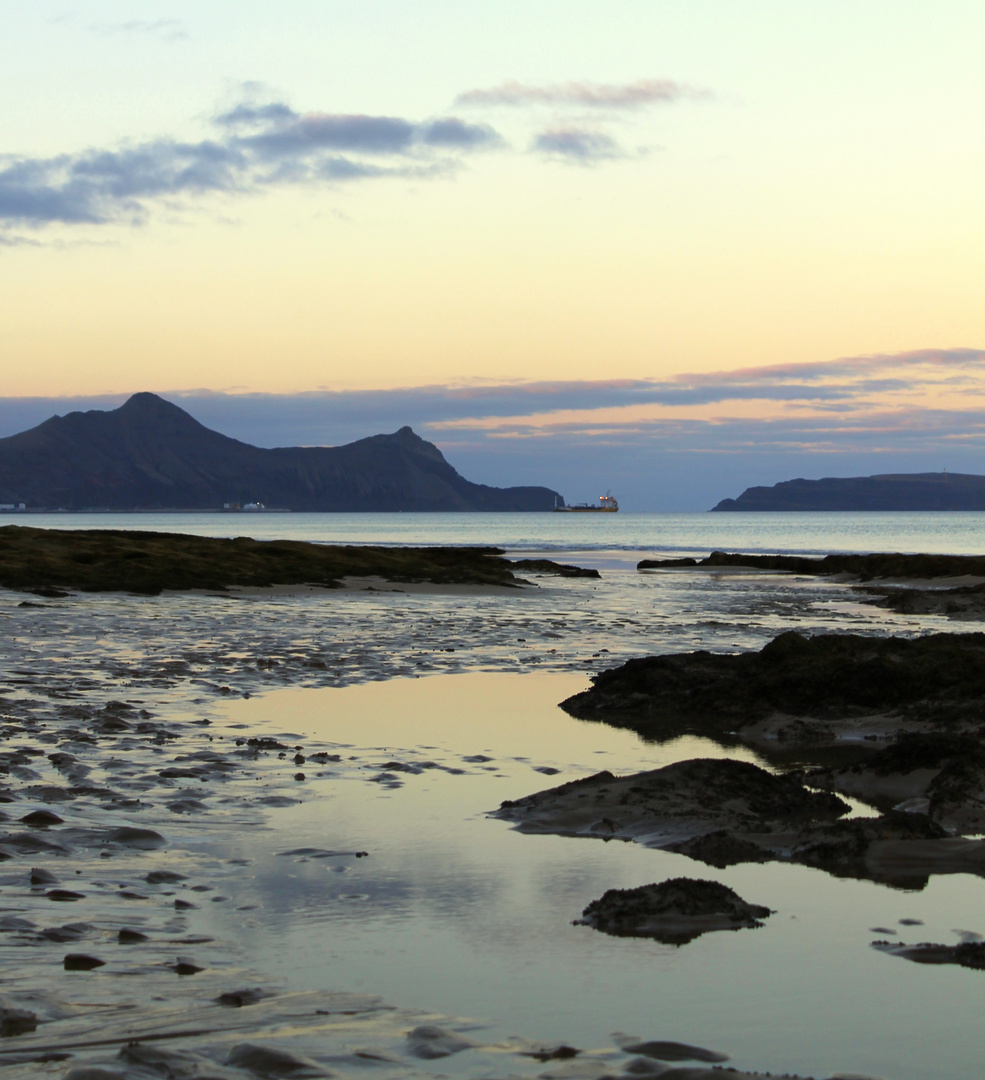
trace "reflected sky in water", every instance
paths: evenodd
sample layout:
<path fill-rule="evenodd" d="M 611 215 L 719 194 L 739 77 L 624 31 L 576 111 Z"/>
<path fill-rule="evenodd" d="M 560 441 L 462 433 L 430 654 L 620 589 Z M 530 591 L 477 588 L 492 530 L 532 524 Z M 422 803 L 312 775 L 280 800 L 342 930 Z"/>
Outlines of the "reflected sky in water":
<path fill-rule="evenodd" d="M 978 1033 L 985 992 L 982 972 L 911 964 L 870 949 L 875 925 L 897 929 L 901 940 L 953 941 L 953 928 L 985 931 L 985 881 L 961 875 L 934 879 L 919 893 L 837 878 L 797 865 L 746 865 L 719 871 L 678 856 L 616 841 L 521 835 L 485 814 L 502 801 L 605 768 L 622 773 L 699 755 L 757 756 L 693 737 L 646 745 L 631 733 L 569 718 L 555 704 L 585 685 L 579 675 L 482 673 L 389 681 L 339 689 L 284 690 L 227 705 L 224 720 L 335 745 L 343 761 L 309 770 L 302 804 L 270 812 L 269 826 L 243 839 L 238 853 L 251 857 L 236 903 L 255 910 L 204 912 L 222 934 L 240 934 L 257 965 L 294 986 L 374 991 L 391 1000 L 488 1020 L 497 1030 L 596 1046 L 616 1030 L 722 1047 L 738 1066 L 821 1075 L 848 1070 L 911 1080 L 976 1076 L 981 1058 Z M 680 948 L 644 940 L 613 938 L 570 922 L 609 887 L 628 887 L 683 874 L 722 881 L 748 900 L 777 910 L 762 929 L 710 934 Z M 278 854 L 303 846 L 335 852 L 369 851 L 366 858 Z M 383 768 L 389 763 L 440 765 L 417 773 Z M 924 926 L 901 927 L 900 918 L 922 918 Z"/>

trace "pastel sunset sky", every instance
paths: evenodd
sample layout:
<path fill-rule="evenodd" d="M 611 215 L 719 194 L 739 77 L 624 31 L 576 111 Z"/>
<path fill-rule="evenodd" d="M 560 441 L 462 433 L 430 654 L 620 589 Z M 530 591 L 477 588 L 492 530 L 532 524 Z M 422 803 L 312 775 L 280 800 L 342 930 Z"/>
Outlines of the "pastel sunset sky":
<path fill-rule="evenodd" d="M 582 0 L 285 0 L 281 3 L 0 0 L 4 47 L 0 78 L 0 437 L 75 408 L 111 408 L 139 389 L 159 392 L 208 425 L 257 445 L 336 444 L 410 423 L 470 479 L 491 483 L 544 483 L 579 501 L 612 487 L 628 510 L 701 509 L 750 485 L 794 477 L 902 471 L 985 471 L 985 6 L 980 1 Z"/>

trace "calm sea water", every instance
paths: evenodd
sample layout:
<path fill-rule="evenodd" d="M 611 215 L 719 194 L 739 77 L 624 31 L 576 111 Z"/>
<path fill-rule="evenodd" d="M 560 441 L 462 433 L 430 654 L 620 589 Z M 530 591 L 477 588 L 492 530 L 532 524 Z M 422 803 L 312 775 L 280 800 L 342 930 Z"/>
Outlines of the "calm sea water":
<path fill-rule="evenodd" d="M 619 514 L 506 513 L 502 514 L 426 513 L 365 514 L 267 513 L 9 514 L 0 516 L 0 524 L 17 524 L 66 529 L 91 528 L 137 529 L 219 536 L 247 535 L 259 539 L 286 538 L 326 543 L 420 545 L 496 545 L 511 551 L 575 552 L 622 553 L 627 563 L 632 555 L 705 555 L 714 550 L 784 553 L 872 552 L 877 551 L 985 554 L 985 512 L 782 513 Z"/>

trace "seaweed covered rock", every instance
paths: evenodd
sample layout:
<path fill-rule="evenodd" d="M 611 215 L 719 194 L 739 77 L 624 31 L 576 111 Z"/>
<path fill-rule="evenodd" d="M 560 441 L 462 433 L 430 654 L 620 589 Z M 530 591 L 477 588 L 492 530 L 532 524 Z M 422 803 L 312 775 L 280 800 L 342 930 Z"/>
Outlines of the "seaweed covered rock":
<path fill-rule="evenodd" d="M 494 816 L 514 822 L 519 831 L 636 840 L 650 847 L 663 848 L 722 830 L 754 837 L 759 845 L 764 835 L 775 848 L 781 837 L 795 838 L 811 823 L 836 820 L 848 811 L 848 805 L 832 793 L 810 791 L 793 775 L 776 775 L 749 763 L 725 759 L 694 759 L 675 763 L 658 769 L 617 778 L 607 771 L 502 804 Z"/>
<path fill-rule="evenodd" d="M 629 889 L 610 889 L 601 898 L 590 903 L 576 923 L 591 926 L 603 932 L 619 936 L 646 936 L 670 944 L 683 944 L 709 931 L 758 927 L 772 912 L 769 908 L 747 903 L 731 889 L 717 882 L 683 877 Z"/>
<path fill-rule="evenodd" d="M 650 738 L 665 738 L 685 730 L 720 734 L 742 732 L 765 722 L 790 728 L 790 720 L 808 719 L 816 725 L 857 725 L 862 718 L 893 716 L 889 731 L 908 722 L 937 729 L 955 729 L 972 724 L 977 728 L 985 705 L 985 634 L 937 634 L 911 639 L 840 634 L 806 636 L 788 630 L 755 653 L 714 654 L 704 651 L 637 658 L 593 676 L 593 687 L 564 701 L 561 707 L 574 716 L 631 728 Z"/>

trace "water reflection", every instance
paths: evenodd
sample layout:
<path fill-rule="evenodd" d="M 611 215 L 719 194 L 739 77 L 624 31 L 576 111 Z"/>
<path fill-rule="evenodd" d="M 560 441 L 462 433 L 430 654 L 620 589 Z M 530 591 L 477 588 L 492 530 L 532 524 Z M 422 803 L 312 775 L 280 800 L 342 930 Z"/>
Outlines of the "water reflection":
<path fill-rule="evenodd" d="M 985 882 L 963 875 L 933 879 L 921 894 L 898 893 L 872 882 L 836 879 L 818 870 L 788 865 L 741 865 L 718 871 L 675 855 L 626 843 L 521 835 L 485 815 L 502 800 L 606 768 L 622 773 L 693 757 L 733 755 L 763 764 L 757 753 L 686 735 L 661 744 L 645 744 L 632 733 L 568 718 L 554 704 L 585 684 L 578 676 L 476 674 L 375 684 L 339 690 L 286 691 L 228 704 L 227 720 L 254 726 L 262 716 L 306 738 L 346 744 L 360 761 L 425 760 L 464 764 L 460 775 L 438 770 L 402 774 L 403 787 L 381 789 L 368 769 L 308 783 L 303 804 L 273 812 L 270 829 L 242 842 L 254 862 L 242 887 L 259 906 L 249 913 L 251 952 L 259 966 L 298 986 L 372 990 L 392 1000 L 487 1018 L 503 1033 L 535 1031 L 542 1038 L 602 1044 L 615 1029 L 717 1045 L 733 1053 L 735 1065 L 822 1075 L 841 1070 L 869 1072 L 908 1080 L 974 1076 L 979 1053 L 976 1034 L 985 986 L 980 972 L 907 965 L 869 948 L 870 926 L 893 927 L 902 918 L 922 918 L 921 935 L 945 941 L 951 925 L 980 931 Z M 719 880 L 748 900 L 778 910 L 761 930 L 713 933 L 680 948 L 645 940 L 612 938 L 570 922 L 610 887 L 626 888 L 683 874 Z M 276 853 L 301 847 L 370 852 L 366 858 L 284 857 Z M 227 912 L 202 913 L 228 934 Z M 539 765 L 559 769 L 549 780 L 533 770 Z"/>

